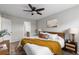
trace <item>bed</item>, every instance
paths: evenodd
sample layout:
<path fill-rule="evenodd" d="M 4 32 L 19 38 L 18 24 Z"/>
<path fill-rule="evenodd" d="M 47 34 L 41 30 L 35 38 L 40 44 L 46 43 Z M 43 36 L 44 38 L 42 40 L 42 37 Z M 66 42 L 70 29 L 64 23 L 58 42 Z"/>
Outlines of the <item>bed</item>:
<path fill-rule="evenodd" d="M 59 40 L 60 39 L 56 40 L 53 40 L 49 38 L 48 39 L 46 38 L 47 39 L 40 38 L 40 36 L 41 36 L 45 37 L 41 34 L 40 33 L 39 37 L 29 37 L 23 38 L 21 41 L 21 45 L 28 56 L 29 55 L 62 55 L 63 53 L 62 54 L 62 49 L 64 46 L 64 33 L 54 32 L 48 32 L 43 34 L 45 35 L 46 34 L 47 35 L 47 33 L 53 34 L 56 34 L 63 39 Z"/>

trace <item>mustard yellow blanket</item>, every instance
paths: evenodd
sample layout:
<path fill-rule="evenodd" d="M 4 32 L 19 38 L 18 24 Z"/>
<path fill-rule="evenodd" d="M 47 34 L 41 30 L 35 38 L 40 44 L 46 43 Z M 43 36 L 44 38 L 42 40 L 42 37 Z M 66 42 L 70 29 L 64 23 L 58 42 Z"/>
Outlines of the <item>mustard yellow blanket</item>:
<path fill-rule="evenodd" d="M 38 45 L 48 47 L 51 51 L 52 52 L 58 55 L 61 55 L 62 53 L 61 47 L 59 43 L 55 41 L 45 40 L 35 39 L 37 38 L 33 39 L 35 38 L 32 39 L 30 38 L 23 38 L 21 42 L 22 47 L 23 46 L 27 43 L 35 44 Z"/>

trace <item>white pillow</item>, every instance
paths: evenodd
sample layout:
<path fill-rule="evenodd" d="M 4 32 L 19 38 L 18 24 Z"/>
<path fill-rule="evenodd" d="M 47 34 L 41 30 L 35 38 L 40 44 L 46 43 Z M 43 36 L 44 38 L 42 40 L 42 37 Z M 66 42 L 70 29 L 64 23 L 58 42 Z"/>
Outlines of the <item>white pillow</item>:
<path fill-rule="evenodd" d="M 50 39 L 54 39 L 52 40 L 58 39 L 58 35 L 56 34 L 48 34 L 49 38 Z"/>
<path fill-rule="evenodd" d="M 50 33 L 46 33 L 42 32 L 41 34 L 48 34 Z"/>
<path fill-rule="evenodd" d="M 54 39 L 52 40 L 58 39 L 58 34 L 54 34 L 46 33 L 41 33 L 43 34 L 47 34 L 48 35 L 48 39 Z M 46 40 L 47 40 L 47 39 L 46 38 Z"/>

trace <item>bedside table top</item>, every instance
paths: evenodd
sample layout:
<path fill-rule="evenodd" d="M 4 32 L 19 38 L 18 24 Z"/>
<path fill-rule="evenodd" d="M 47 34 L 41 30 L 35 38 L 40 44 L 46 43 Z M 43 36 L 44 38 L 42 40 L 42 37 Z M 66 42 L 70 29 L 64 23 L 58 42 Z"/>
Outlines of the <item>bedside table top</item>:
<path fill-rule="evenodd" d="M 72 41 L 70 41 L 66 40 L 65 43 L 67 43 L 74 44 L 78 42 Z"/>
<path fill-rule="evenodd" d="M 77 42 L 66 42 L 64 43 L 73 44 L 77 44 Z"/>

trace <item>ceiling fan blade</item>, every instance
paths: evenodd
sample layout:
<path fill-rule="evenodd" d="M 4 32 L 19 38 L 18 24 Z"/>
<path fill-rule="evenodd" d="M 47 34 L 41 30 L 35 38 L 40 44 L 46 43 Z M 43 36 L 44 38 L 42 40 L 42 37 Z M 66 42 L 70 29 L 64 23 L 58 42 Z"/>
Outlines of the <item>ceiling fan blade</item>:
<path fill-rule="evenodd" d="M 37 14 L 42 15 L 42 13 L 39 13 L 37 10 Z"/>
<path fill-rule="evenodd" d="M 37 9 L 36 11 L 41 11 L 45 9 L 43 8 L 39 8 L 41 9 Z"/>
<path fill-rule="evenodd" d="M 31 10 L 30 10 L 25 10 L 23 11 L 32 12 Z"/>
<path fill-rule="evenodd" d="M 32 5 L 30 4 L 28 4 L 31 9 L 33 9 Z"/>

